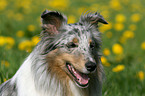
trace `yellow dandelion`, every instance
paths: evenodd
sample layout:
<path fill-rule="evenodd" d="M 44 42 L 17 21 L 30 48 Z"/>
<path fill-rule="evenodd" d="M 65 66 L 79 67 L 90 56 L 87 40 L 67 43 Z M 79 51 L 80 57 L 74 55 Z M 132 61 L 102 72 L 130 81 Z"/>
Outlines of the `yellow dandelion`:
<path fill-rule="evenodd" d="M 134 32 L 128 30 L 124 32 L 123 35 L 124 37 L 128 39 L 133 38 L 134 38 Z"/>
<path fill-rule="evenodd" d="M 50 0 L 49 2 L 48 0 L 48 5 L 53 8 L 64 10 L 69 6 L 70 2 L 69 0 Z"/>
<path fill-rule="evenodd" d="M 118 65 L 111 70 L 114 72 L 119 72 L 124 70 L 125 68 L 125 66 L 123 65 Z"/>
<path fill-rule="evenodd" d="M 0 0 L 0 10 L 4 10 L 8 4 L 7 5 L 7 0 Z"/>
<path fill-rule="evenodd" d="M 6 40 L 4 36 L 0 36 L 0 46 L 3 46 L 6 42 Z"/>
<path fill-rule="evenodd" d="M 71 14 L 68 18 L 68 24 L 73 23 L 77 22 L 76 21 L 76 17 L 72 15 Z"/>
<path fill-rule="evenodd" d="M 25 51 L 29 53 L 32 52 L 32 48 L 27 48 Z"/>
<path fill-rule="evenodd" d="M 110 50 L 107 48 L 106 47 L 103 51 L 103 54 L 106 56 L 110 55 Z"/>
<path fill-rule="evenodd" d="M 121 23 L 116 23 L 114 26 L 114 28 L 116 31 L 120 31 L 124 29 L 124 25 Z"/>
<path fill-rule="evenodd" d="M 37 44 L 40 40 L 41 39 L 37 36 L 32 37 L 32 40 L 31 40 L 34 46 L 37 45 Z"/>
<path fill-rule="evenodd" d="M 109 39 L 110 38 L 112 37 L 112 32 L 107 32 L 106 35 Z"/>
<path fill-rule="evenodd" d="M 103 64 L 107 63 L 107 59 L 103 56 L 101 58 L 102 65 Z"/>
<path fill-rule="evenodd" d="M 137 74 L 138 78 L 142 81 L 144 80 L 144 72 L 143 71 L 139 71 Z"/>
<path fill-rule="evenodd" d="M 6 37 L 6 49 L 11 49 L 15 43 L 15 40 L 11 37 Z"/>
<path fill-rule="evenodd" d="M 9 67 L 10 65 L 8 61 L 2 60 L 1 63 L 1 65 L 4 65 L 5 67 Z"/>
<path fill-rule="evenodd" d="M 137 22 L 141 20 L 141 15 L 137 13 L 133 14 L 131 17 L 131 21 L 133 22 Z"/>
<path fill-rule="evenodd" d="M 20 30 L 16 32 L 16 36 L 19 37 L 23 37 L 24 35 L 24 31 Z"/>
<path fill-rule="evenodd" d="M 101 60 L 102 64 L 105 66 L 109 67 L 109 66 L 112 64 L 108 63 L 107 59 L 103 56 L 102 55 Z"/>
<path fill-rule="evenodd" d="M 8 79 L 4 78 L 4 82 L 8 81 L 6 80 Z"/>
<path fill-rule="evenodd" d="M 142 50 L 145 50 L 145 42 L 142 42 L 141 47 Z"/>
<path fill-rule="evenodd" d="M 110 7 L 115 10 L 120 10 L 122 8 L 120 3 L 119 0 L 111 0 L 110 3 Z"/>
<path fill-rule="evenodd" d="M 28 31 L 32 32 L 35 31 L 35 26 L 33 25 L 28 25 L 28 28 L 27 26 Z"/>
<path fill-rule="evenodd" d="M 29 40 L 25 40 L 25 41 L 20 42 L 18 46 L 19 50 L 25 50 L 27 52 L 31 52 L 32 50 L 33 43 Z"/>
<path fill-rule="evenodd" d="M 137 27 L 135 24 L 131 24 L 129 27 L 129 28 L 131 31 L 135 31 Z"/>
<path fill-rule="evenodd" d="M 122 14 L 117 14 L 115 18 L 116 22 L 118 22 L 122 23 L 126 21 L 126 17 Z"/>
<path fill-rule="evenodd" d="M 117 43 L 113 45 L 112 50 L 114 54 L 119 55 L 123 53 L 123 48 L 119 43 L 118 45 Z"/>
<path fill-rule="evenodd" d="M 111 64 L 107 62 L 103 64 L 103 65 L 107 67 L 111 66 Z"/>
<path fill-rule="evenodd" d="M 15 40 L 11 37 L 6 37 L 6 43 L 10 45 L 14 45 L 15 44 Z"/>
<path fill-rule="evenodd" d="M 108 30 L 112 29 L 112 24 L 110 22 L 109 24 L 100 26 L 99 28 L 100 32 L 104 32 L 103 33 Z"/>

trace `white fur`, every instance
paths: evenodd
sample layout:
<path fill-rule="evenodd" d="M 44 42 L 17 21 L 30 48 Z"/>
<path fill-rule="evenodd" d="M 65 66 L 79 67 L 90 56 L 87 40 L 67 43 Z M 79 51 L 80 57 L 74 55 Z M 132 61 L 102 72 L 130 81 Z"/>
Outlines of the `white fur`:
<path fill-rule="evenodd" d="M 69 82 L 71 90 L 74 96 L 84 96 L 78 88 L 74 83 L 74 82 L 71 81 Z"/>
<path fill-rule="evenodd" d="M 53 36 L 55 37 L 49 35 L 50 31 L 52 31 L 45 28 L 45 23 L 44 15 L 48 14 L 51 11 L 46 11 L 41 15 L 43 26 L 41 27 L 44 27 L 42 33 L 42 40 L 24 62 L 17 72 L 10 81 L 11 84 L 8 83 L 8 85 L 4 85 L 0 88 L 2 88 L 2 96 L 8 96 L 4 94 L 10 94 L 14 91 L 15 91 L 13 96 L 15 96 L 16 93 L 17 95 L 18 96 L 69 96 L 66 94 L 72 94 L 72 96 L 82 96 L 86 95 L 87 96 L 87 91 L 89 95 L 90 96 L 102 96 L 101 92 L 102 90 L 102 81 L 103 69 L 101 64 L 97 57 L 92 57 L 90 53 L 89 40 L 92 36 L 97 45 L 100 45 L 101 41 L 100 36 L 100 32 L 98 32 L 98 28 L 97 23 L 103 20 L 104 20 L 105 24 L 107 24 L 107 23 L 102 16 L 96 13 L 90 13 L 86 12 L 83 17 L 82 15 L 78 24 L 81 23 L 81 24 L 76 26 L 75 24 L 70 25 L 66 25 L 66 21 L 67 21 L 65 16 L 62 16 L 64 18 L 63 20 L 63 26 L 60 31 L 60 32 L 67 29 L 67 32 L 61 32 L 64 33 L 59 35 Z M 86 88 L 86 90 L 79 88 L 71 79 L 67 82 L 68 81 L 61 82 L 61 80 L 57 80 L 57 79 L 53 73 L 53 75 L 49 72 L 48 68 L 49 62 L 46 61 L 46 56 L 44 59 L 43 55 L 39 55 L 41 54 L 45 54 L 52 50 L 50 49 L 53 47 L 59 47 L 64 46 L 64 48 L 61 48 L 64 52 L 68 50 L 67 49 L 65 45 L 69 43 L 74 37 L 78 37 L 79 39 L 79 47 L 74 51 L 83 54 L 86 60 L 90 58 L 90 61 L 94 61 L 98 60 L 97 64 L 98 70 L 92 74 L 89 75 L 90 78 L 89 87 Z M 100 54 L 99 51 L 99 46 L 96 46 L 97 51 L 90 52 L 95 56 Z M 50 24 L 48 24 L 48 28 L 53 28 L 50 26 L 52 22 L 56 22 L 57 20 L 53 19 L 51 21 L 51 16 L 50 15 Z M 88 72 L 84 67 L 81 71 L 84 73 L 88 73 Z M 59 14 L 58 18 L 55 16 L 56 19 L 59 19 L 61 18 L 61 14 L 57 13 L 56 12 L 57 16 Z M 73 29 L 78 29 L 79 31 L 78 32 L 74 32 Z M 56 34 L 58 30 L 51 30 L 55 32 L 54 33 L 53 35 Z M 48 48 L 50 50 L 44 51 Z M 11 89 L 11 92 L 9 92 L 9 89 Z M 60 20 L 57 21 L 61 21 L 62 21 L 62 19 Z M 49 19 L 47 22 L 49 23 Z M 16 89 L 15 87 L 16 84 Z M 68 91 L 66 92 L 63 91 Z"/>
<path fill-rule="evenodd" d="M 11 81 L 11 83 L 12 83 L 16 82 L 17 86 L 17 92 L 18 92 L 17 96 L 63 96 L 61 95 L 62 93 L 62 88 L 64 87 L 59 84 L 61 83 L 56 82 L 55 78 L 51 79 L 50 87 L 47 92 L 45 92 L 42 90 L 37 90 L 36 86 L 35 85 L 34 79 L 32 73 L 33 75 L 32 70 L 32 68 L 31 67 L 33 62 L 32 61 L 33 56 L 34 56 L 32 52 L 24 62 L 17 72 L 13 77 Z M 74 82 L 70 80 L 69 83 L 70 89 L 73 94 L 73 96 L 83 96 L 83 95 L 79 89 Z M 48 82 L 50 81 L 45 81 Z"/>
<path fill-rule="evenodd" d="M 12 82 L 16 81 L 18 92 L 18 96 L 44 96 L 42 95 L 38 95 L 37 91 L 36 90 L 32 74 L 31 69 L 31 62 L 32 64 L 31 58 L 31 54 L 25 61 L 17 72 L 12 79 Z"/>

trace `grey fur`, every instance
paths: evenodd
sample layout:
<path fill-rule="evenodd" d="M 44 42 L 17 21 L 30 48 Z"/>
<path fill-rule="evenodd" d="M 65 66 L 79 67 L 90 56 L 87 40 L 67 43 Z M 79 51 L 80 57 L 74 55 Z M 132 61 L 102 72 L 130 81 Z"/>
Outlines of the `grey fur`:
<path fill-rule="evenodd" d="M 57 30 L 61 33 L 54 35 L 47 34 L 50 32 L 46 30 L 48 28 L 43 26 L 45 26 L 45 24 L 41 26 L 44 28 L 41 34 L 42 37 L 40 42 L 36 50 L 43 50 L 38 54 L 44 54 L 39 56 L 41 57 L 36 58 L 33 64 L 32 70 L 34 70 L 34 79 L 37 86 L 36 87 L 40 89 L 38 90 L 42 89 L 46 91 L 50 88 L 49 83 L 51 83 L 55 77 L 56 76 L 50 76 L 53 78 L 49 78 L 48 74 L 46 73 L 50 73 L 47 71 L 52 71 L 46 69 L 48 65 L 45 59 L 45 58 L 49 52 L 57 48 L 60 48 L 62 51 L 63 52 L 71 53 L 73 51 L 71 51 L 66 47 L 67 43 L 68 43 L 75 37 L 79 38 L 80 44 L 77 50 L 74 54 L 85 54 L 83 55 L 87 58 L 85 59 L 93 58 L 97 64 L 97 65 L 99 68 L 97 71 L 97 76 L 92 76 L 93 78 L 91 79 L 94 79 L 91 85 L 95 85 L 96 84 L 92 84 L 97 82 L 98 86 L 91 86 L 90 85 L 91 89 L 95 89 L 98 94 L 98 96 L 101 96 L 101 90 L 102 86 L 103 74 L 104 74 L 102 65 L 100 60 L 101 54 L 100 55 L 101 38 L 100 33 L 98 30 L 98 26 L 96 26 L 100 21 L 97 21 L 96 24 L 92 24 L 89 22 L 87 22 L 92 17 L 97 19 L 100 20 L 100 18 L 103 19 L 103 17 L 99 14 L 93 14 L 89 13 L 89 14 L 85 16 L 81 16 L 80 22 L 79 23 L 71 24 L 67 24 L 62 22 L 62 26 Z M 90 38 L 92 39 L 95 45 L 95 47 L 92 51 L 89 47 L 87 42 Z M 64 21 L 66 18 L 64 15 L 61 17 L 65 17 Z M 38 59 L 42 58 L 42 60 L 40 60 Z M 49 81 L 50 82 L 45 82 L 45 81 Z M 60 82 L 58 81 L 56 80 L 56 82 Z M 92 95 L 89 96 L 93 96 L 93 93 Z M 86 22 L 83 22 L 85 21 L 86 19 Z M 41 61 L 41 66 L 40 64 Z M 66 22 L 65 20 L 64 22 Z M 43 21 L 43 18 L 42 19 Z M 42 70 L 39 70 L 40 69 Z"/>
<path fill-rule="evenodd" d="M 49 62 L 47 62 L 46 57 L 50 51 L 55 50 L 53 49 L 59 48 L 61 53 L 65 52 L 68 53 L 76 55 L 83 54 L 87 62 L 93 60 L 97 65 L 97 69 L 95 73 L 90 74 L 90 86 L 86 89 L 90 91 L 89 92 L 90 96 L 101 96 L 102 94 L 101 90 L 102 88 L 103 74 L 104 74 L 102 65 L 100 60 L 101 54 L 100 55 L 101 38 L 100 33 L 98 30 L 98 22 L 103 22 L 101 23 L 107 24 L 107 23 L 101 15 L 96 13 L 85 13 L 87 14 L 81 16 L 80 21 L 77 23 L 71 24 L 67 24 L 67 17 L 57 12 L 49 11 L 45 10 L 47 11 L 43 12 L 41 16 L 43 25 L 42 26 L 43 30 L 41 33 L 41 40 L 30 55 L 31 61 L 32 59 L 31 68 L 32 74 L 35 84 L 36 90 L 41 90 L 45 93 L 46 93 L 51 89 L 49 88 L 53 88 L 54 92 L 50 95 L 52 96 L 56 96 L 55 91 L 57 91 L 58 90 L 56 86 L 62 90 L 60 91 L 64 91 L 60 96 L 65 96 L 65 90 L 66 89 L 61 88 L 61 83 L 56 78 L 54 73 L 54 75 L 48 74 L 50 73 L 52 69 L 48 69 L 49 67 Z M 9 80 L 0 86 L 0 96 L 17 96 L 17 91 L 16 84 L 11 84 L 10 81 L 12 80 Z M 68 43 L 75 37 L 79 38 L 79 47 L 70 49 L 72 48 L 67 47 Z M 92 49 L 89 43 L 89 39 L 93 40 L 92 41 L 93 46 Z M 93 92 L 97 92 L 94 95 Z M 54 84 L 56 85 L 54 89 Z"/>
<path fill-rule="evenodd" d="M 17 91 L 16 84 L 15 83 L 11 84 L 11 79 L 7 81 L 0 86 L 0 96 L 17 96 Z"/>

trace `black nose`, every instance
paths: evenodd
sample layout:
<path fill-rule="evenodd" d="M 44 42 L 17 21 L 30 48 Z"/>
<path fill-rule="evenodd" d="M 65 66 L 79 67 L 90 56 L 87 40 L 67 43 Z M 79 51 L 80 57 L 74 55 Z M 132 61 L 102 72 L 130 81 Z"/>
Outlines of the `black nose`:
<path fill-rule="evenodd" d="M 96 68 L 96 63 L 90 61 L 86 63 L 85 66 L 87 70 L 91 72 L 95 70 Z"/>

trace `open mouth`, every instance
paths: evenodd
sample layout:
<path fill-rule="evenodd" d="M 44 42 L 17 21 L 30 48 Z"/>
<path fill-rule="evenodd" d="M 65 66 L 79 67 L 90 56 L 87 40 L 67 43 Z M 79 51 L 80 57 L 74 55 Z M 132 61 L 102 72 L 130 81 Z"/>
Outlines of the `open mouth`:
<path fill-rule="evenodd" d="M 88 87 L 89 79 L 88 75 L 80 72 L 73 67 L 70 63 L 66 63 L 66 66 L 73 79 L 78 87 L 84 88 Z"/>

